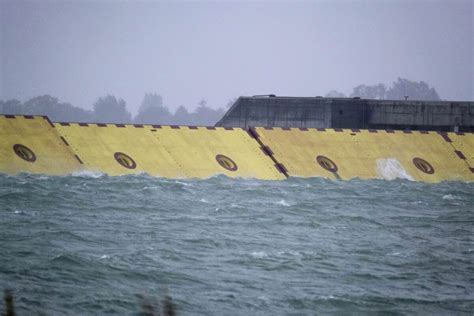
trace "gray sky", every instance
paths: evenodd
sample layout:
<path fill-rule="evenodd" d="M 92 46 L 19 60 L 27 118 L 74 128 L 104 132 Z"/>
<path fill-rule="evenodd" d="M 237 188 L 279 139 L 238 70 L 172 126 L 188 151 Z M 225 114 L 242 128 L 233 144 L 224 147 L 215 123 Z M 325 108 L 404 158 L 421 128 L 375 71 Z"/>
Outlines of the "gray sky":
<path fill-rule="evenodd" d="M 310 96 L 323 95 L 333 88 L 347 94 L 358 84 L 392 83 L 398 77 L 426 81 L 437 89 L 442 99 L 459 100 L 474 100 L 473 1 L 369 1 L 235 2 L 38 1 L 29 2 L 1 0 L 0 34 L 1 38 L 0 99 L 18 98 L 23 101 L 37 95 L 50 94 L 74 105 L 90 109 L 97 97 L 112 94 L 125 99 L 130 110 L 135 114 L 145 92 L 157 92 L 163 96 L 165 104 L 174 109 L 181 104 L 193 110 L 202 97 L 213 107 L 223 106 L 232 98 L 242 95 L 273 93 L 280 95 Z"/>

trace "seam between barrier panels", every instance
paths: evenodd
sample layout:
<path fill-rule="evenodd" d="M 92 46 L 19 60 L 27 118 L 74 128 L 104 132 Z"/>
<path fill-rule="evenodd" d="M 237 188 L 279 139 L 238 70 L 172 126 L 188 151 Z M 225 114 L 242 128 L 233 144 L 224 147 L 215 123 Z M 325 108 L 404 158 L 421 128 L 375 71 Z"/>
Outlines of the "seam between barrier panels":
<path fill-rule="evenodd" d="M 289 176 L 287 168 L 281 163 L 276 159 L 273 152 L 269 146 L 264 144 L 260 138 L 259 134 L 257 132 L 254 127 L 248 127 L 247 132 L 251 138 L 255 139 L 256 142 L 260 145 L 260 149 L 262 150 L 264 154 L 270 157 L 270 158 L 274 163 L 275 168 L 287 178 L 289 178 Z"/>
<path fill-rule="evenodd" d="M 56 126 L 53 127 L 55 127 L 58 134 L 58 135 L 63 142 L 69 149 L 77 161 L 82 165 L 84 165 L 84 163 L 77 153 L 76 152 L 76 151 L 69 143 L 66 139 L 65 135 L 63 135 L 60 128 L 56 128 Z M 63 123 L 58 123 L 63 126 L 64 126 Z M 67 126 L 70 124 L 66 125 Z"/>
<path fill-rule="evenodd" d="M 471 173 L 474 173 L 474 167 L 471 167 L 465 156 L 462 151 L 459 150 L 454 146 L 452 141 L 448 134 L 444 132 L 439 132 L 438 134 L 442 137 L 445 142 L 449 143 L 449 144 L 452 148 L 454 151 L 454 152 L 458 158 L 464 161 Z M 464 135 L 464 133 L 457 133 L 457 135 Z"/>
<path fill-rule="evenodd" d="M 160 134 L 155 132 L 157 131 L 152 129 L 150 131 L 152 134 L 153 139 L 157 142 L 157 146 L 162 146 L 163 150 L 167 152 L 169 156 L 179 169 L 186 177 L 191 178 L 186 170 L 178 161 L 173 154 L 167 147 L 164 143 L 161 142 L 159 135 Z M 157 125 L 153 125 L 153 127 L 158 128 L 162 128 L 162 126 Z"/>

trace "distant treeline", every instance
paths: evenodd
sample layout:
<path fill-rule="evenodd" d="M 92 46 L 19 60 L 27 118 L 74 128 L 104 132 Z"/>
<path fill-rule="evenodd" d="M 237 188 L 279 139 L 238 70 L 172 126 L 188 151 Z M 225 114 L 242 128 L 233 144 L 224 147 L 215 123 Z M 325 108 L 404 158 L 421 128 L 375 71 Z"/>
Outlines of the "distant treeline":
<path fill-rule="evenodd" d="M 424 81 L 417 82 L 402 78 L 398 78 L 397 81 L 393 82 L 391 86 L 387 87 L 385 84 L 381 83 L 374 85 L 366 85 L 364 84 L 354 87 L 352 92 L 348 97 L 357 97 L 369 99 L 374 99 L 403 100 L 407 98 L 410 100 L 421 100 L 432 101 L 441 100 L 435 88 L 431 87 Z M 335 90 L 333 90 L 324 96 L 329 97 L 347 97 L 346 95 Z"/>
<path fill-rule="evenodd" d="M 100 98 L 95 102 L 91 111 L 62 102 L 51 96 L 47 95 L 35 97 L 23 103 L 15 99 L 0 102 L 0 114 L 18 114 L 29 115 L 33 114 L 46 115 L 53 121 L 78 122 L 100 122 L 123 123 L 184 125 L 199 125 L 208 126 L 213 125 L 222 118 L 226 110 L 222 108 L 214 109 L 208 107 L 205 100 L 201 100 L 194 111 L 190 112 L 183 106 L 179 106 L 173 114 L 163 103 L 162 97 L 155 93 L 146 93 L 137 114 L 134 118 L 127 109 L 125 100 L 109 95 Z M 436 90 L 423 81 L 417 82 L 399 78 L 389 87 L 382 83 L 374 85 L 359 85 L 355 87 L 349 97 L 358 97 L 372 99 L 383 99 L 402 100 L 407 97 L 411 100 L 441 100 Z M 325 97 L 347 97 L 342 93 L 335 90 L 328 92 Z M 229 100 L 228 107 L 236 100 Z"/>
<path fill-rule="evenodd" d="M 4 114 L 43 115 L 47 115 L 51 120 L 61 122 L 99 122 L 153 124 L 186 125 L 198 125 L 209 126 L 213 125 L 222 117 L 225 112 L 224 108 L 213 109 L 207 106 L 205 99 L 200 101 L 197 108 L 193 112 L 189 112 L 184 106 L 180 106 L 173 114 L 163 103 L 162 97 L 155 93 L 150 93 L 145 95 L 138 112 L 136 116 L 132 117 L 131 113 L 127 110 L 126 103 L 123 99 L 117 99 L 114 95 L 109 95 L 100 98 L 95 102 L 91 111 L 62 102 L 50 95 L 46 95 L 35 97 L 23 103 L 15 99 L 4 101 L 0 101 L 0 113 Z M 229 100 L 229 105 L 233 102 Z"/>

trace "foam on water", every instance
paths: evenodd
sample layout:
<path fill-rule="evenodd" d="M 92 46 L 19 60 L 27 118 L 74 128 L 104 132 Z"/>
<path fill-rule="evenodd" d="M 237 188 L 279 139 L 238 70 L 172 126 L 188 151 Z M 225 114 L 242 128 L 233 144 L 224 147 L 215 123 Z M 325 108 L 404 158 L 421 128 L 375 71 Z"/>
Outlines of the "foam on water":
<path fill-rule="evenodd" d="M 286 181 L 260 181 L 253 179 L 234 179 L 218 176 L 203 180 L 173 180 L 141 175 L 113 177 L 99 174 L 83 174 L 59 177 L 24 174 L 14 177 L 0 175 L 0 286 L 13 289 L 18 315 L 39 314 L 139 314 L 142 310 L 138 294 L 152 299 L 169 293 L 180 315 L 317 314 L 385 314 L 472 314 L 474 286 L 473 279 L 474 184 L 456 183 L 427 184 L 398 179 L 410 177 L 391 159 L 380 164 L 381 172 L 394 181 L 374 180 L 333 181 L 322 179 L 290 179 Z"/>
<path fill-rule="evenodd" d="M 377 159 L 376 164 L 377 173 L 380 178 L 387 180 L 404 179 L 414 181 L 413 177 L 408 174 L 407 172 L 398 160 L 394 158 L 387 158 L 385 159 Z"/>
<path fill-rule="evenodd" d="M 89 178 L 93 178 L 95 179 L 100 178 L 106 176 L 106 174 L 105 173 L 97 172 L 87 170 L 83 170 L 81 171 L 75 172 L 71 174 L 71 176 L 76 177 Z"/>

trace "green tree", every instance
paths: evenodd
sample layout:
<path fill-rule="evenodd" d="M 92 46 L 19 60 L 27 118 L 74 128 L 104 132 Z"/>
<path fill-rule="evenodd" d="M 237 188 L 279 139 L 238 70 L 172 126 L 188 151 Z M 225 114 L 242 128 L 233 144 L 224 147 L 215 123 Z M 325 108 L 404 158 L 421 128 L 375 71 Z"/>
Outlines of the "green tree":
<path fill-rule="evenodd" d="M 18 100 L 14 99 L 12 99 L 5 101 L 1 101 L 0 111 L 2 111 L 0 113 L 7 114 L 25 114 L 22 103 Z"/>
<path fill-rule="evenodd" d="M 106 97 L 100 98 L 95 102 L 94 107 L 94 119 L 99 122 L 124 123 L 129 123 L 132 121 L 130 112 L 127 111 L 126 106 L 126 102 L 122 99 L 117 100 L 115 96 L 107 95 Z"/>
<path fill-rule="evenodd" d="M 191 119 L 190 114 L 187 110 L 187 109 L 182 105 L 178 107 L 178 108 L 175 112 L 173 118 L 173 124 L 178 125 L 190 125 L 191 123 Z"/>
<path fill-rule="evenodd" d="M 207 106 L 207 101 L 203 99 L 198 103 L 199 107 L 192 114 L 192 124 L 197 125 L 209 126 L 213 126 L 224 114 L 224 110 L 220 108 L 215 110 Z"/>
<path fill-rule="evenodd" d="M 441 100 L 437 92 L 434 88 L 430 88 L 428 84 L 423 81 L 417 82 L 402 78 L 398 78 L 392 85 L 387 92 L 387 98 L 395 100 L 403 100 L 407 97 L 413 100 L 428 100 L 432 101 Z"/>
<path fill-rule="evenodd" d="M 335 90 L 332 90 L 326 94 L 325 97 L 330 98 L 344 98 L 346 97 L 345 94 Z"/>
<path fill-rule="evenodd" d="M 44 115 L 48 116 L 51 120 L 56 121 L 71 121 L 86 122 L 92 120 L 93 116 L 91 112 L 78 107 L 75 107 L 68 103 L 63 102 L 59 102 L 59 100 L 49 95 L 44 95 L 42 96 L 35 97 L 27 101 L 23 105 L 23 110 L 24 114 L 40 115 Z"/>
<path fill-rule="evenodd" d="M 387 89 L 385 85 L 381 83 L 380 84 L 369 86 L 371 85 L 365 85 L 363 84 L 356 86 L 350 96 L 351 97 L 358 97 L 368 99 L 385 99 L 386 97 Z"/>
<path fill-rule="evenodd" d="M 163 105 L 163 101 L 161 96 L 155 93 L 147 93 L 144 97 L 138 113 L 134 120 L 136 123 L 145 124 L 171 124 L 172 119 L 173 117 L 167 107 Z"/>

